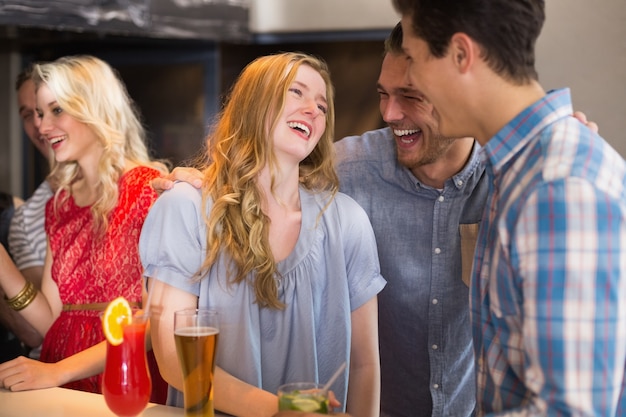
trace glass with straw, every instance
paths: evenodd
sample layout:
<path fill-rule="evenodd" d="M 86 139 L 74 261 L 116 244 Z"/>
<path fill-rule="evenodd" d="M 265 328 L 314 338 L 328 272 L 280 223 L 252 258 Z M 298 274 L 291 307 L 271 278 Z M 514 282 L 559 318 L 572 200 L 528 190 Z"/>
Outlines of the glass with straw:
<path fill-rule="evenodd" d="M 291 410 L 305 412 L 313 412 L 319 414 L 329 414 L 331 411 L 329 403 L 329 392 L 330 388 L 346 367 L 345 361 L 335 372 L 325 385 L 308 382 L 300 382 L 284 384 L 279 387 L 277 392 L 279 404 L 279 411 L 286 411 Z"/>

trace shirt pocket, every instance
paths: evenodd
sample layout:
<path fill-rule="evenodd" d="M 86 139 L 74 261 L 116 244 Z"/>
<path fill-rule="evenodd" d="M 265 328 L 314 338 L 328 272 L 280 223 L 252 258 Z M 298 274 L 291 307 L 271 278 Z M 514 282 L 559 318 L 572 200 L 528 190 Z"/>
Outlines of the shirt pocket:
<path fill-rule="evenodd" d="M 461 274 L 463 282 L 469 287 L 470 283 L 475 249 L 478 235 L 479 225 L 481 223 L 475 223 L 471 224 L 460 224 L 459 229 L 461 240 L 461 250 L 462 272 Z"/>

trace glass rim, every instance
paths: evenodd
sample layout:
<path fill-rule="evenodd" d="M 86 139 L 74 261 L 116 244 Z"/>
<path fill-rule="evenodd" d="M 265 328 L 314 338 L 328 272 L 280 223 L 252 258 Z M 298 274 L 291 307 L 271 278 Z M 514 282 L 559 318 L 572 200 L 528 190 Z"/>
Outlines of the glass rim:
<path fill-rule="evenodd" d="M 293 391 L 297 389 L 301 390 L 304 389 L 311 389 L 320 390 L 324 388 L 324 384 L 312 382 L 291 382 L 289 383 L 281 384 L 278 388 L 277 392 L 283 392 L 287 393 Z"/>
<path fill-rule="evenodd" d="M 174 311 L 174 315 L 196 315 L 201 313 L 204 314 L 213 314 L 217 315 L 218 313 L 216 309 L 210 308 L 185 308 L 187 309 L 182 309 Z"/>
<path fill-rule="evenodd" d="M 152 315 L 153 314 L 149 311 L 146 312 L 146 310 L 139 307 L 131 307 L 131 316 L 129 316 L 133 319 L 137 317 L 141 317 L 141 318 L 145 317 L 149 319 Z M 102 311 L 98 311 L 98 317 L 102 320 L 104 316 L 105 310 L 100 310 Z M 124 318 L 127 315 L 123 315 Z"/>

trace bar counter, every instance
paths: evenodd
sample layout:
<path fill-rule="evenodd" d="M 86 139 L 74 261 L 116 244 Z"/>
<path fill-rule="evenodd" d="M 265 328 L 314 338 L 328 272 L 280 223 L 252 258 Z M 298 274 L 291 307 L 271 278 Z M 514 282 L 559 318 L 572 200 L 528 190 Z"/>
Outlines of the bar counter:
<path fill-rule="evenodd" d="M 109 410 L 102 395 L 61 388 L 52 388 L 48 389 L 18 392 L 13 392 L 0 388 L 0 417 L 116 417 L 113 413 Z M 175 417 L 184 415 L 183 409 L 150 403 L 140 416 L 147 417 Z"/>

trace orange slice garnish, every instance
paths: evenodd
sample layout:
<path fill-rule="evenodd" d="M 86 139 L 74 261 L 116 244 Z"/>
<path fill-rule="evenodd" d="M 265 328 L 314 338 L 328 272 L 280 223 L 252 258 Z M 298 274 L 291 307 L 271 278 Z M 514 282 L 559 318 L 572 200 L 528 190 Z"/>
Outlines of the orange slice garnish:
<path fill-rule="evenodd" d="M 103 314 L 103 331 L 106 338 L 110 344 L 115 346 L 120 345 L 123 341 L 123 326 L 130 323 L 132 319 L 132 310 L 127 300 L 123 297 L 118 297 L 109 303 Z"/>

